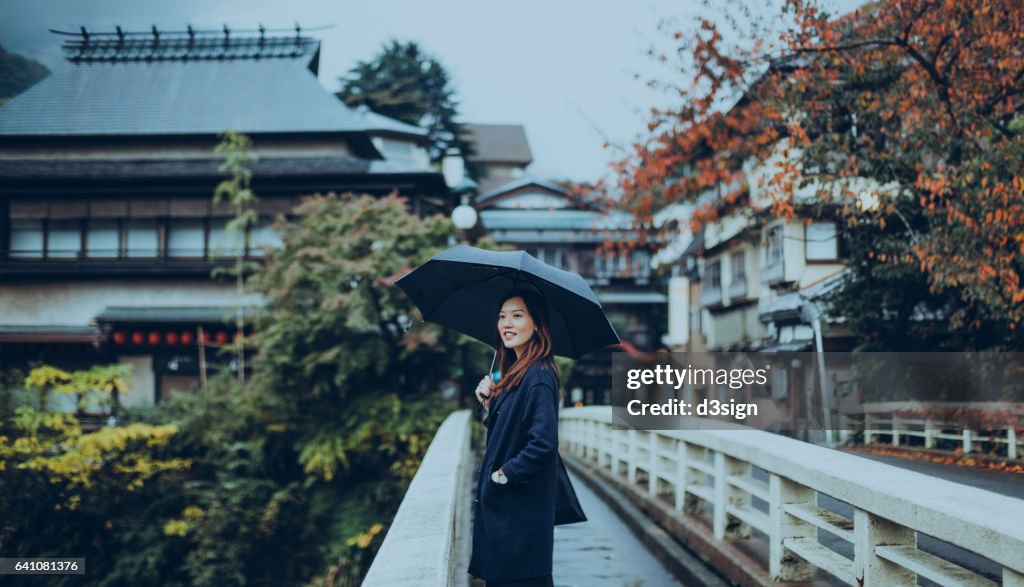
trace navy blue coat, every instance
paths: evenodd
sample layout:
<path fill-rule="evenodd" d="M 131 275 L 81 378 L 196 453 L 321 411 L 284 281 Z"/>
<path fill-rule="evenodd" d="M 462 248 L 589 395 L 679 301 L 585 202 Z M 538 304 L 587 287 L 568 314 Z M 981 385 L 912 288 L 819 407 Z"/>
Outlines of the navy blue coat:
<path fill-rule="evenodd" d="M 475 577 L 490 581 L 523 580 L 552 574 L 552 565 L 556 475 L 556 456 L 558 448 L 558 401 L 557 382 L 552 365 L 539 362 L 529 368 L 516 388 L 504 392 L 495 400 L 484 423 L 488 430 L 486 447 L 478 480 L 473 533 L 473 550 L 469 571 Z M 509 481 L 503 485 L 491 481 L 491 473 L 502 467 Z"/>

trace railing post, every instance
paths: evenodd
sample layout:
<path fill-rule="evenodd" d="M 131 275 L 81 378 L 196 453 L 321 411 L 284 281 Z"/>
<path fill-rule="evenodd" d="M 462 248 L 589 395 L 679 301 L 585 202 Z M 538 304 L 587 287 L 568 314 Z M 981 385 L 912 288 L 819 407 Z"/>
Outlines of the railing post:
<path fill-rule="evenodd" d="M 962 434 L 962 451 L 964 455 L 970 454 L 973 450 L 972 441 L 972 431 L 968 428 L 965 427 Z"/>
<path fill-rule="evenodd" d="M 744 500 L 749 504 L 750 497 L 746 493 L 741 494 L 732 488 L 727 479 L 730 475 L 743 474 L 748 466 L 745 462 L 738 460 L 716 451 L 714 458 L 714 483 L 713 528 L 715 538 L 721 540 L 727 538 L 749 538 L 750 532 L 748 525 L 738 520 L 730 521 L 730 517 L 726 510 L 728 505 L 737 505 L 742 507 Z"/>
<path fill-rule="evenodd" d="M 635 429 L 629 429 L 627 437 L 627 479 L 630 484 L 631 485 L 635 484 L 637 475 L 637 458 L 638 454 L 636 439 L 637 433 Z"/>
<path fill-rule="evenodd" d="M 611 441 L 612 451 L 610 472 L 614 475 L 618 475 L 619 465 L 621 457 L 621 432 L 610 428 L 608 432 Z"/>
<path fill-rule="evenodd" d="M 772 473 L 769 482 L 769 514 L 770 518 L 769 551 L 769 570 L 773 581 L 811 581 L 815 574 L 815 567 L 792 553 L 787 551 L 783 545 L 783 541 L 789 538 L 816 538 L 816 530 L 814 526 L 786 513 L 783 508 L 788 504 L 814 505 L 815 492 L 811 489 Z"/>
<path fill-rule="evenodd" d="M 1007 431 L 1006 435 L 1007 445 L 1007 457 L 1014 460 L 1018 458 L 1018 442 L 1015 428 L 1011 426 Z"/>
<path fill-rule="evenodd" d="M 650 457 L 648 483 L 648 494 L 653 498 L 657 497 L 658 484 L 659 454 L 659 442 L 658 433 L 653 430 L 649 432 L 649 445 Z"/>
<path fill-rule="evenodd" d="M 579 420 L 573 420 L 570 424 L 570 449 L 576 456 L 584 456 L 586 449 L 582 441 L 580 428 L 583 423 Z"/>
<path fill-rule="evenodd" d="M 598 435 L 597 464 L 601 467 L 611 467 L 611 456 L 615 449 L 615 440 L 611 433 L 611 426 L 607 426 L 602 423 L 597 423 Z"/>
<path fill-rule="evenodd" d="M 854 556 L 855 576 L 861 584 L 866 586 L 917 585 L 917 579 L 915 573 L 882 559 L 875 554 L 875 547 L 886 545 L 916 545 L 916 533 L 912 529 L 895 524 L 883 518 L 878 517 L 860 509 L 854 509 Z"/>
<path fill-rule="evenodd" d="M 892 433 L 891 438 L 891 442 L 892 446 L 897 447 L 900 445 L 900 418 L 894 415 L 891 418 L 891 429 Z"/>
<path fill-rule="evenodd" d="M 688 494 L 684 496 L 684 513 L 696 515 L 703 512 L 706 504 L 704 500 L 692 494 Z M 708 475 L 702 471 L 693 469 L 692 474 L 689 468 L 686 474 L 686 480 L 687 486 L 700 484 L 703 487 L 711 487 L 708 483 Z M 706 462 L 706 458 L 707 451 L 703 447 L 686 444 L 686 461 L 692 460 L 697 461 Z"/>
<path fill-rule="evenodd" d="M 599 452 L 600 443 L 597 434 L 597 422 L 589 420 L 586 420 L 584 429 L 585 433 L 584 437 L 588 448 L 587 451 L 587 459 L 590 461 L 594 461 L 595 450 Z"/>
<path fill-rule="evenodd" d="M 935 434 L 933 419 L 929 418 L 925 420 L 924 431 L 924 440 L 926 449 L 933 449 L 935 446 Z"/>
<path fill-rule="evenodd" d="M 840 427 L 839 434 L 839 444 L 844 446 L 849 443 L 851 434 L 851 419 L 840 413 L 837 418 Z"/>
<path fill-rule="evenodd" d="M 685 441 L 676 439 L 676 472 L 674 486 L 674 506 L 677 511 L 683 511 L 684 507 L 688 474 L 687 459 L 687 446 Z"/>
<path fill-rule="evenodd" d="M 864 445 L 871 445 L 873 441 L 872 417 L 870 413 L 866 412 L 864 414 L 864 430 L 863 434 L 864 438 Z"/>

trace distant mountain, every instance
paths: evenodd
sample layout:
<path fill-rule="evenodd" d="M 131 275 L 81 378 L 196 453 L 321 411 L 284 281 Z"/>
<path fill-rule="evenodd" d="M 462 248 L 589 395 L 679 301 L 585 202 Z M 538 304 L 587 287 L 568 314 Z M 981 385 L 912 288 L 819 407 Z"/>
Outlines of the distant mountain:
<path fill-rule="evenodd" d="M 4 103 L 27 89 L 48 75 L 51 71 L 40 63 L 17 54 L 7 52 L 0 46 L 0 104 Z"/>

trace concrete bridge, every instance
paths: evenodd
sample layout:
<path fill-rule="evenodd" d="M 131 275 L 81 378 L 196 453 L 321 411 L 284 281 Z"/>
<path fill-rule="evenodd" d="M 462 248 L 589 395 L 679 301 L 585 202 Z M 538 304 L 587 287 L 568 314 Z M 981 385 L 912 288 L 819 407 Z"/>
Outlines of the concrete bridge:
<path fill-rule="evenodd" d="M 687 585 L 935 585 L 1024 587 L 1024 500 L 977 488 L 863 457 L 751 429 L 657 431 L 613 430 L 610 407 L 563 409 L 559 430 L 563 458 L 573 473 L 589 522 L 556 529 L 554 577 L 555 585 Z M 472 483 L 477 461 L 470 445 L 471 416 L 465 411 L 452 414 L 440 427 L 363 585 L 372 586 L 466 586 L 472 509 Z"/>

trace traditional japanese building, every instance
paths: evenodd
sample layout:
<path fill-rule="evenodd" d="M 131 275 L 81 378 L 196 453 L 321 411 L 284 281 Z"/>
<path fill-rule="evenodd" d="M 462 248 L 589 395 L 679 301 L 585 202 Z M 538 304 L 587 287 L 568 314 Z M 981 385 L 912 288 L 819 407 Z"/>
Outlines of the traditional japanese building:
<path fill-rule="evenodd" d="M 200 328 L 211 346 L 228 342 L 234 334 L 229 318 L 238 306 L 254 307 L 262 302 L 255 297 L 236 298 L 233 285 L 210 279 L 218 256 L 233 258 L 240 252 L 256 261 L 279 240 L 268 225 L 277 214 L 288 214 L 304 195 L 330 192 L 401 193 L 418 214 L 449 213 L 453 205 L 442 175 L 428 166 L 425 131 L 363 110 L 351 110 L 317 82 L 320 42 L 301 33 L 195 31 L 191 27 L 181 33 L 164 31 L 63 34 L 65 63 L 50 76 L 0 108 L 0 370 L 42 360 L 68 369 L 118 361 L 134 365 L 133 385 L 122 404 L 155 403 L 169 390 L 192 387 L 199 375 Z M 211 202 L 215 185 L 226 176 L 213 149 L 225 129 L 248 134 L 254 145 L 253 182 L 261 224 L 241 240 L 225 231 L 231 210 Z"/>

